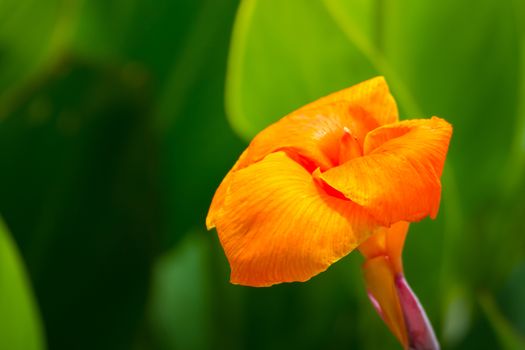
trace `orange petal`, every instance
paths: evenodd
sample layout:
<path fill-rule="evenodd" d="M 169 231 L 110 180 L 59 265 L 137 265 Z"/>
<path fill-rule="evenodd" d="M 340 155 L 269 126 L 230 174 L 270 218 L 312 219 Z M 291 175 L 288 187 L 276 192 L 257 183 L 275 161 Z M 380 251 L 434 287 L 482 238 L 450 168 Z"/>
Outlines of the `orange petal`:
<path fill-rule="evenodd" d="M 248 146 L 246 158 L 241 167 L 257 162 L 270 153 L 282 150 L 295 157 L 310 171 L 318 167 L 325 170 L 339 164 L 340 148 L 341 140 L 348 131 L 360 144 L 359 155 L 365 138 L 369 131 L 379 126 L 378 122 L 364 114 L 350 114 L 349 109 L 349 103 L 342 101 L 315 107 L 310 109 L 294 112 L 268 127 L 259 133 Z"/>
<path fill-rule="evenodd" d="M 305 110 L 315 108 L 327 104 L 339 101 L 344 101 L 349 102 L 351 111 L 355 114 L 365 114 L 375 119 L 379 125 L 383 125 L 396 122 L 398 121 L 398 111 L 396 103 L 390 92 L 384 77 L 380 76 L 363 82 L 343 90 L 333 93 L 303 107 L 299 110 Z"/>
<path fill-rule="evenodd" d="M 352 159 L 342 165 L 331 169 L 321 174 L 320 178 L 347 198 L 362 206 L 384 226 L 400 221 L 417 221 L 429 215 L 433 218 L 437 215 L 441 192 L 440 178 L 452 131 L 451 125 L 442 119 L 435 118 L 405 121 L 380 127 L 367 135 L 364 145 L 365 156 Z"/>
<path fill-rule="evenodd" d="M 409 223 L 405 221 L 401 221 L 394 224 L 389 228 L 387 227 L 380 227 L 364 242 L 359 247 L 360 252 L 364 255 L 367 260 L 380 256 L 386 256 L 389 258 L 395 273 L 403 273 L 402 258 L 402 252 L 407 232 L 409 227 Z"/>
<path fill-rule="evenodd" d="M 396 122 L 398 118 L 397 106 L 383 77 L 378 77 L 324 97 L 301 108 L 271 125 L 256 136 L 249 146 L 247 156 L 240 168 L 259 161 L 271 152 L 282 150 L 295 157 L 311 170 L 319 167 L 324 170 L 339 164 L 339 143 L 344 134 L 344 128 L 348 129 L 351 135 L 362 145 L 366 134 L 381 125 Z"/>
<path fill-rule="evenodd" d="M 277 152 L 269 155 L 261 161 L 235 172 L 222 205 L 216 217 L 215 222 L 219 237 L 231 267 L 231 283 L 255 286 L 267 286 L 281 282 L 304 281 L 325 270 L 330 265 L 347 254 L 365 240 L 376 225 L 372 218 L 361 208 L 350 201 L 329 196 L 317 184 L 305 169 L 282 152 Z"/>

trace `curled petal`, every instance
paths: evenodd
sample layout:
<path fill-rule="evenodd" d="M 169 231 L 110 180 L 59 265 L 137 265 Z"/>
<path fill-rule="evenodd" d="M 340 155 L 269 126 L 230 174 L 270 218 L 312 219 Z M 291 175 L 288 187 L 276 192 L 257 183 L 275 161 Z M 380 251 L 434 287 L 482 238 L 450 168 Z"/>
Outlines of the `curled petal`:
<path fill-rule="evenodd" d="M 365 136 L 370 131 L 382 125 L 398 121 L 398 113 L 396 104 L 383 77 L 377 77 L 327 96 L 305 106 L 291 113 L 265 129 L 256 136 L 248 148 L 246 157 L 240 165 L 241 168 L 257 162 L 270 153 L 282 150 L 302 161 L 303 165 L 312 170 L 318 167 L 324 170 L 339 164 L 339 143 L 344 134 L 345 128 L 357 140 L 362 148 Z"/>
<path fill-rule="evenodd" d="M 431 119 L 420 119 L 408 120 L 388 125 L 378 128 L 367 134 L 364 145 L 364 154 L 392 152 L 397 153 L 401 151 L 406 152 L 418 153 L 422 156 L 426 156 L 439 177 L 441 176 L 452 131 L 452 126 L 444 120 L 433 116 Z"/>
<path fill-rule="evenodd" d="M 348 88 L 331 94 L 309 104 L 299 110 L 313 109 L 323 105 L 335 102 L 342 101 L 348 102 L 351 111 L 355 114 L 364 114 L 376 120 L 379 125 L 383 125 L 396 122 L 398 121 L 398 111 L 396 103 L 393 97 L 390 93 L 389 89 L 384 77 L 379 76 Z"/>
<path fill-rule="evenodd" d="M 304 281 L 325 270 L 330 265 L 347 254 L 365 240 L 376 225 L 375 221 L 361 208 L 350 201 L 331 196 L 324 192 L 312 177 L 310 173 L 283 152 L 277 152 L 269 155 L 259 162 L 233 173 L 227 193 L 215 219 L 215 223 L 221 242 L 231 266 L 231 283 L 255 286 L 267 286 L 281 282 Z"/>
<path fill-rule="evenodd" d="M 369 133 L 364 142 L 364 156 L 352 159 L 319 175 L 320 179 L 352 201 L 360 205 L 385 226 L 389 226 L 397 221 L 417 221 L 429 215 L 433 218 L 437 215 L 440 200 L 441 188 L 440 178 L 452 131 L 451 125 L 442 119 L 435 117 L 431 119 L 410 120 L 384 126 Z"/>

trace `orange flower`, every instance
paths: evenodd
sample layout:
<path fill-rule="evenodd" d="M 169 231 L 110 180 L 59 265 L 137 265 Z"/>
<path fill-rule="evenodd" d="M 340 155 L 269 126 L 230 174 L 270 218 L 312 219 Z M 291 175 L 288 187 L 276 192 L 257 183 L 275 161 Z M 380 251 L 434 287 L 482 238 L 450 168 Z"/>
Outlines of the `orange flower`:
<path fill-rule="evenodd" d="M 441 188 L 440 178 L 452 131 L 450 124 L 439 118 L 398 121 L 397 107 L 383 78 L 378 77 L 320 99 L 301 108 L 266 128 L 256 136 L 224 179 L 215 194 L 206 221 L 208 229 L 215 227 L 231 267 L 231 283 L 253 286 L 267 286 L 281 282 L 304 281 L 325 270 L 333 263 L 359 246 L 367 259 L 364 269 L 369 291 L 385 321 L 404 345 L 408 344 L 406 317 L 401 309 L 399 296 L 384 291 L 386 280 L 393 289 L 396 277 L 402 274 L 401 251 L 408 224 L 428 216 L 435 217 L 439 207 Z M 378 262 L 378 258 L 386 260 L 386 265 Z"/>

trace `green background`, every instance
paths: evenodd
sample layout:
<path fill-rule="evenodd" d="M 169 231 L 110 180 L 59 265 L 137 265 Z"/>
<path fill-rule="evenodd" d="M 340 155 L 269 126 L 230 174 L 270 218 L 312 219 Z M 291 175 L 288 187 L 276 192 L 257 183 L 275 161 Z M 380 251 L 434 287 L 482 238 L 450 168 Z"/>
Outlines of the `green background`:
<path fill-rule="evenodd" d="M 411 226 L 404 254 L 406 276 L 425 307 L 444 349 L 525 349 L 525 5 L 521 0 L 437 1 L 403 0 L 220 0 L 1 0 L 0 5 L 0 216 L 0 349 L 398 349 L 398 345 L 367 300 L 360 270 L 361 256 L 354 252 L 311 281 L 259 289 L 229 285 L 229 269 L 215 232 L 205 232 L 204 219 L 215 189 L 247 143 L 259 130 L 294 109 L 321 96 L 380 74 L 385 76 L 400 107 L 402 118 L 440 116 L 453 124 L 454 132 L 443 178 L 443 198 L 437 221 L 425 220 Z"/>

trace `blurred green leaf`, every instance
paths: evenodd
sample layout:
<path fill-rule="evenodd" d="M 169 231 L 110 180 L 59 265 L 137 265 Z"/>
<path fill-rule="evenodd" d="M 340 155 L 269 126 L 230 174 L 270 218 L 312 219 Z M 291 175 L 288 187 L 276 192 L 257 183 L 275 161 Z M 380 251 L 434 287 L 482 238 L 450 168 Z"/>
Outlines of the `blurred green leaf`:
<path fill-rule="evenodd" d="M 452 347 L 457 346 L 465 337 L 472 325 L 472 319 L 473 317 L 471 296 L 467 294 L 465 290 L 460 287 L 453 287 L 449 286 L 445 291 L 447 294 L 444 300 L 444 313 L 442 329 L 443 346 Z"/>
<path fill-rule="evenodd" d="M 498 295 L 497 301 L 498 305 L 501 305 L 501 311 L 504 316 L 521 335 L 525 338 L 525 300 L 523 297 L 525 294 L 525 262 L 522 261 L 514 267 L 513 271 L 509 275 Z"/>
<path fill-rule="evenodd" d="M 157 127 L 161 133 L 172 127 L 177 118 L 182 118 L 186 102 L 191 98 L 190 93 L 203 79 L 203 71 L 207 69 L 206 64 L 216 65 L 212 58 L 219 58 L 208 53 L 226 50 L 231 23 L 238 0 L 217 1 L 209 0 L 194 1 L 190 0 L 148 2 L 135 0 L 109 2 L 102 0 L 94 0 L 83 3 L 82 11 L 88 15 L 79 18 L 78 29 L 72 44 L 72 49 L 87 57 L 107 60 L 131 66 L 139 64 L 145 68 L 155 85 Z"/>
<path fill-rule="evenodd" d="M 24 267 L 15 245 L 10 236 L 1 218 L 0 219 L 0 348 L 14 350 L 38 350 L 45 349 L 44 338 L 38 313 L 38 309 L 33 297 L 29 281 L 27 279 Z"/>
<path fill-rule="evenodd" d="M 74 23 L 81 0 L 51 0 L 47 1 L 29 0 L 24 1 L 14 0 L 3 0 L 0 4 L 0 119 L 8 112 L 11 105 L 23 86 L 54 64 L 56 59 L 63 53 L 64 48 L 71 38 Z"/>
<path fill-rule="evenodd" d="M 191 229 L 203 225 L 206 212 L 214 189 L 240 151 L 242 144 L 231 131 L 225 119 L 223 103 L 225 66 L 231 27 L 238 0 L 217 1 L 205 0 L 158 1 L 154 3 L 140 0 L 109 2 L 102 0 L 86 1 L 82 8 L 88 15 L 81 17 L 78 26 L 78 32 L 73 43 L 73 48 L 84 56 L 118 63 L 130 69 L 132 73 L 138 67 L 152 84 L 152 119 L 155 134 L 159 141 L 159 160 L 162 170 L 160 182 L 165 190 L 161 192 L 163 215 L 167 220 L 161 239 L 161 247 L 168 249 Z"/>
<path fill-rule="evenodd" d="M 153 277 L 150 307 L 150 314 L 152 325 L 152 331 L 159 344 L 159 349 L 213 349 L 211 336 L 212 328 L 212 316 L 210 276 L 209 250 L 209 240 L 202 231 L 195 231 L 189 233 L 183 241 L 174 249 L 157 261 Z"/>
<path fill-rule="evenodd" d="M 63 61 L 37 85 L 29 88 L 13 113 L 0 122 L 0 163 L 2 167 L 2 180 L 0 184 L 0 210 L 15 233 L 15 239 L 27 264 L 41 310 L 49 346 L 54 349 L 129 349 L 143 315 L 149 284 L 150 269 L 157 250 L 158 233 L 161 222 L 158 212 L 158 194 L 155 182 L 157 171 L 156 145 L 152 137 L 148 105 L 149 97 L 146 80 L 139 78 L 140 85 L 133 77 L 141 76 L 140 70 L 131 76 L 128 70 L 72 57 Z"/>
<path fill-rule="evenodd" d="M 164 199 L 165 216 L 167 219 L 166 246 L 172 245 L 190 230 L 204 227 L 205 217 L 215 189 L 241 152 L 244 144 L 233 132 L 227 122 L 224 111 L 224 81 L 230 32 L 238 0 L 219 1 L 205 0 L 196 15 L 189 34 L 194 40 L 183 43 L 185 50 L 172 63 L 164 85 L 156 101 L 159 108 L 155 111 L 155 121 L 161 140 L 162 182 L 165 186 Z"/>
<path fill-rule="evenodd" d="M 491 295 L 485 293 L 480 295 L 479 301 L 486 316 L 490 322 L 499 339 L 501 348 L 507 350 L 517 350 L 525 348 L 525 338 L 521 337 L 513 328 L 509 322 L 501 313 L 494 299 Z"/>
<path fill-rule="evenodd" d="M 84 339 L 74 347 L 127 349 L 142 318 L 150 267 L 158 244 L 163 249 L 172 245 L 191 227 L 204 225 L 204 219 L 213 191 L 243 145 L 230 130 L 223 112 L 224 79 L 229 36 L 237 1 L 187 1 L 149 3 L 142 1 L 98 1 L 70 2 L 78 5 L 83 15 L 76 19 L 68 50 L 74 50 L 75 56 L 54 55 L 53 69 L 39 71 L 29 83 L 22 84 L 12 113 L 0 122 L 0 159 L 3 169 L 0 191 L 0 207 L 17 230 L 16 239 L 29 266 L 53 348 L 71 348 L 75 340 Z M 162 178 L 156 179 L 157 165 L 164 169 Z M 155 121 L 161 120 L 161 130 L 151 128 Z M 79 314 L 83 315 L 77 322 L 70 322 Z"/>
<path fill-rule="evenodd" d="M 519 187 L 524 175 L 525 167 L 525 99 L 519 97 L 516 112 L 516 120 L 512 144 L 512 152 L 506 165 L 506 170 L 505 187 L 507 197 L 512 196 L 514 190 Z M 525 2 L 518 0 L 512 0 L 513 6 L 511 19 L 517 24 L 518 39 L 518 45 L 517 56 L 519 57 L 518 70 L 518 78 L 519 83 L 517 92 L 517 96 L 521 96 L 525 95 Z"/>

